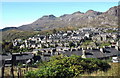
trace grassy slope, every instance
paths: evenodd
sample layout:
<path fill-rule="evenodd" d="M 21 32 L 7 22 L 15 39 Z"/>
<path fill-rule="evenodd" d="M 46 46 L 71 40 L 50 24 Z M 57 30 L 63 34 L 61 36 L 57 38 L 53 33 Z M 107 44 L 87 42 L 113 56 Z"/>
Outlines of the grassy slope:
<path fill-rule="evenodd" d="M 26 37 L 31 36 L 37 33 L 37 32 L 30 31 L 26 31 L 16 30 L 9 30 L 7 31 L 3 31 L 2 34 L 2 39 L 5 40 L 11 40 L 17 38 L 28 38 Z"/>
<path fill-rule="evenodd" d="M 103 71 L 97 71 L 90 74 L 85 73 L 85 74 L 82 75 L 82 76 L 106 76 L 106 78 L 109 78 L 108 76 L 114 76 L 115 78 L 120 78 L 118 76 L 120 76 L 120 63 L 110 63 L 111 67 L 107 72 L 103 72 Z M 92 77 L 91 77 L 92 78 Z M 111 78 L 111 77 L 110 78 Z"/>

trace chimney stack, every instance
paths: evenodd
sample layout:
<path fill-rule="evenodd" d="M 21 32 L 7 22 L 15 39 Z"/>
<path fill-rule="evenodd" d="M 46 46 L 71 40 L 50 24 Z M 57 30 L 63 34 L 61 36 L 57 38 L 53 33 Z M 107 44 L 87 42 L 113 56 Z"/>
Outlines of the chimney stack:
<path fill-rule="evenodd" d="M 97 49 L 100 49 L 100 47 L 97 47 Z"/>
<path fill-rule="evenodd" d="M 109 45 L 110 48 L 113 46 Z"/>
<path fill-rule="evenodd" d="M 87 47 L 88 50 L 91 48 Z"/>
<path fill-rule="evenodd" d="M 100 50 L 103 54 L 104 52 L 104 48 L 100 48 Z"/>
<path fill-rule="evenodd" d="M 115 44 L 118 46 L 120 46 L 120 41 L 119 41 Z"/>
<path fill-rule="evenodd" d="M 80 57 L 85 58 L 86 58 L 86 54 L 85 56 L 86 51 L 84 50 L 82 50 L 82 56 Z"/>
<path fill-rule="evenodd" d="M 93 50 L 93 47 L 90 47 L 91 50 Z"/>
<path fill-rule="evenodd" d="M 84 50 L 83 46 L 82 49 L 83 50 Z"/>
<path fill-rule="evenodd" d="M 51 53 L 51 56 L 53 56 L 53 50 Z"/>
<path fill-rule="evenodd" d="M 119 51 L 119 47 L 117 46 L 115 46 L 115 49 Z"/>

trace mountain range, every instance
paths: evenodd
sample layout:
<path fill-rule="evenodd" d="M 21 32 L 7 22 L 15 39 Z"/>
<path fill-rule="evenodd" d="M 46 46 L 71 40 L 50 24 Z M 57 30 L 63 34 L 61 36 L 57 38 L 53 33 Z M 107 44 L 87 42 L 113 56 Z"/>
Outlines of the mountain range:
<path fill-rule="evenodd" d="M 115 28 L 119 26 L 120 24 L 120 18 L 119 20 L 120 12 L 120 8 L 119 6 L 116 6 L 112 7 L 108 10 L 105 12 L 100 12 L 92 10 L 88 10 L 88 11 L 84 13 L 79 11 L 75 12 L 72 14 L 65 14 L 59 17 L 57 17 L 53 15 L 46 15 L 38 19 L 32 23 L 30 24 L 24 25 L 17 27 L 7 27 L 0 30 L 1 33 L 2 31 L 2 41 L 10 41 L 17 38 L 21 38 L 25 39 L 30 37 L 31 36 L 39 34 L 45 34 L 49 32 L 49 33 L 53 32 L 54 29 L 58 30 L 57 31 L 61 30 L 65 31 L 66 30 L 72 29 L 72 30 L 84 27 L 97 27 L 95 28 L 106 27 Z"/>
<path fill-rule="evenodd" d="M 104 12 L 100 12 L 92 10 L 88 10 L 88 11 L 84 13 L 79 11 L 75 12 L 72 14 L 65 14 L 59 17 L 57 17 L 53 15 L 46 15 L 38 19 L 32 23 L 30 24 L 24 25 L 17 27 L 7 27 L 1 30 L 3 30 L 3 31 L 15 29 L 18 30 L 33 30 L 38 31 L 52 29 L 56 28 L 69 26 L 78 27 L 117 27 L 118 25 L 118 16 L 120 12 L 118 12 L 119 10 L 117 9 L 120 9 L 120 7 L 116 6 L 113 7 L 108 10 L 109 11 Z"/>

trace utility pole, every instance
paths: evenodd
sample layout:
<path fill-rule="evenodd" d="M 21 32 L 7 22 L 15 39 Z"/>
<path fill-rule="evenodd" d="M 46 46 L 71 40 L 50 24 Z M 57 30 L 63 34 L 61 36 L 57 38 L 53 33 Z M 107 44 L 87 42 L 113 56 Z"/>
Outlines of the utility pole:
<path fill-rule="evenodd" d="M 1 67 L 2 71 L 2 78 L 4 78 L 4 73 L 5 63 L 3 59 L 2 64 L 2 69 Z"/>
<path fill-rule="evenodd" d="M 11 68 L 11 72 L 12 78 L 14 78 L 14 71 L 13 67 L 15 59 L 15 57 L 12 53 L 12 57 L 11 64 L 12 62 Z"/>

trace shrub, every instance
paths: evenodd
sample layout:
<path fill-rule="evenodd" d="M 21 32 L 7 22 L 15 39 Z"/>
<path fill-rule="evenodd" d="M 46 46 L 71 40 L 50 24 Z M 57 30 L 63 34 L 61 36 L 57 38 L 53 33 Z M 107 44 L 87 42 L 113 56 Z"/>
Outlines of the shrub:
<path fill-rule="evenodd" d="M 26 77 L 33 77 L 34 74 L 36 76 L 34 77 L 47 78 L 51 78 L 49 77 L 56 78 L 71 78 L 75 76 L 79 75 L 85 72 L 86 72 L 90 73 L 98 70 L 105 71 L 109 68 L 110 68 L 110 65 L 104 61 L 103 61 L 96 59 L 92 59 L 88 58 L 86 59 L 79 57 L 81 56 L 73 55 L 69 57 L 62 55 L 58 55 L 60 56 L 54 56 L 49 60 L 51 61 L 44 63 L 46 64 L 41 65 L 39 69 L 36 71 L 31 71 L 27 73 L 26 72 Z"/>

